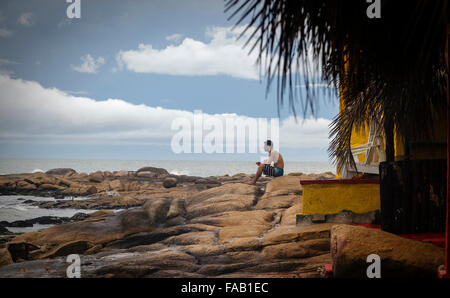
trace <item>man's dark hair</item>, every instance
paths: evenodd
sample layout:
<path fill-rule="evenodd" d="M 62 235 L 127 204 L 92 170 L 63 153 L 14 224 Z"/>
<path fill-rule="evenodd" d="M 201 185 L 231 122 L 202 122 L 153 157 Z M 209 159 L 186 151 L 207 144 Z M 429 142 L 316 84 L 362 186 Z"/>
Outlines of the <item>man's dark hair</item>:
<path fill-rule="evenodd" d="M 268 146 L 272 146 L 272 141 L 271 140 L 267 140 L 266 143 Z"/>

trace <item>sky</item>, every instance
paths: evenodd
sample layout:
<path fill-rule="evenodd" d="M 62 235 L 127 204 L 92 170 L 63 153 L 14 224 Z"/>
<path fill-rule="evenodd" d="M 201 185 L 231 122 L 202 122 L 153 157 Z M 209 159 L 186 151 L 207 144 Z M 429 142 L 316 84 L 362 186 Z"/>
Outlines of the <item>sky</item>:
<path fill-rule="evenodd" d="M 81 0 L 81 18 L 68 18 L 66 11 L 70 4 L 63 0 L 1 0 L 0 8 L 0 158 L 130 159 L 158 159 L 253 160 L 260 155 L 250 152 L 229 154 L 223 153 L 175 153 L 171 142 L 178 131 L 172 125 L 177 118 L 192 119 L 195 111 L 200 111 L 204 119 L 231 119 L 248 121 L 279 118 L 279 149 L 289 161 L 327 161 L 328 126 L 339 110 L 336 95 L 321 94 L 318 98 L 317 112 L 312 116 L 309 110 L 304 116 L 299 102 L 296 107 L 298 117 L 294 118 L 288 107 L 283 105 L 278 113 L 275 88 L 266 93 L 266 82 L 256 64 L 257 52 L 249 53 L 249 47 L 243 47 L 249 33 L 238 39 L 243 27 L 232 28 L 237 19 L 227 20 L 230 14 L 224 13 L 224 0 L 129 0 Z M 210 130 L 203 127 L 203 141 Z M 304 93 L 304 85 L 297 85 L 298 92 Z M 328 88 L 319 84 L 318 89 Z"/>

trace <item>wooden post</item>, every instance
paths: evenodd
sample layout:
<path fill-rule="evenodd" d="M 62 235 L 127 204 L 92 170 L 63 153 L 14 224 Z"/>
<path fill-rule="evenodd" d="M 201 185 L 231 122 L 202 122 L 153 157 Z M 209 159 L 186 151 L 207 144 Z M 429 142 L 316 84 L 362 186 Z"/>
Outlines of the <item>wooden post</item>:
<path fill-rule="evenodd" d="M 439 276 L 445 278 L 450 278 L 450 84 L 448 76 L 449 76 L 450 70 L 450 23 L 447 27 L 447 37 L 446 52 L 447 74 L 447 179 L 446 206 L 446 223 L 445 246 L 445 253 L 444 270 L 439 272 Z"/>

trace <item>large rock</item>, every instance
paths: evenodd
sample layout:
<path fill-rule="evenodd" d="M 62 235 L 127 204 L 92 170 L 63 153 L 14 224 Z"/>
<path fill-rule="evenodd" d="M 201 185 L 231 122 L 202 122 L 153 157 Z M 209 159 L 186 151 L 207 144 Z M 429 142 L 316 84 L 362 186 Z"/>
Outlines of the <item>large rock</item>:
<path fill-rule="evenodd" d="M 144 178 L 157 178 L 158 176 L 158 174 L 154 172 L 146 171 L 140 171 L 142 172 L 137 172 L 136 175 L 137 177 Z"/>
<path fill-rule="evenodd" d="M 116 177 L 125 177 L 129 176 L 129 171 L 121 170 L 122 171 L 117 171 L 113 172 L 113 175 Z"/>
<path fill-rule="evenodd" d="M 444 249 L 430 244 L 403 238 L 383 231 L 356 226 L 344 225 L 334 225 L 331 231 L 331 250 L 333 261 L 333 273 L 335 277 L 343 277 L 366 278 L 366 272 L 369 265 L 366 261 L 368 256 L 372 254 L 376 254 L 380 257 L 381 263 L 381 277 L 437 277 L 438 267 L 444 263 Z"/>
<path fill-rule="evenodd" d="M 158 177 L 166 176 L 170 174 L 166 170 L 162 168 L 150 167 L 144 167 L 137 170 L 136 175 L 137 175 L 141 172 L 146 172 L 155 174 Z"/>
<path fill-rule="evenodd" d="M 77 173 L 74 169 L 68 168 L 54 168 L 56 169 L 52 169 L 45 172 L 45 174 L 50 175 L 57 175 L 64 176 L 70 174 L 77 174 Z"/>
<path fill-rule="evenodd" d="M 63 250 L 71 243 L 77 243 L 79 249 L 81 245 L 79 241 L 84 241 L 90 245 L 103 244 L 119 239 L 123 238 L 127 235 L 141 232 L 154 230 L 146 211 L 139 208 L 121 212 L 113 216 L 89 219 L 79 222 L 54 226 L 40 231 L 32 232 L 23 234 L 16 237 L 9 243 L 9 247 L 13 247 L 10 251 L 14 250 L 19 258 L 27 257 L 31 246 L 35 251 L 38 247 L 41 253 L 33 255 L 33 259 L 40 258 L 52 253 L 55 248 L 58 247 Z"/>
<path fill-rule="evenodd" d="M 177 185 L 177 179 L 175 178 L 169 177 L 165 179 L 164 178 L 163 185 L 165 188 L 169 188 L 176 187 Z"/>
<path fill-rule="evenodd" d="M 95 172 L 88 175 L 88 179 L 90 182 L 94 182 L 99 183 L 103 181 L 105 177 L 104 176 L 103 172 L 99 171 Z"/>
<path fill-rule="evenodd" d="M 257 209 L 273 209 L 288 208 L 294 205 L 299 203 L 301 199 L 302 189 L 300 183 L 300 178 L 293 176 L 281 176 L 273 179 L 267 183 L 266 188 L 264 195 L 260 198 L 256 206 Z"/>
<path fill-rule="evenodd" d="M 115 179 L 117 180 L 110 181 L 109 184 L 109 189 L 112 190 L 117 191 L 121 191 L 123 190 L 123 186 L 121 180 Z"/>

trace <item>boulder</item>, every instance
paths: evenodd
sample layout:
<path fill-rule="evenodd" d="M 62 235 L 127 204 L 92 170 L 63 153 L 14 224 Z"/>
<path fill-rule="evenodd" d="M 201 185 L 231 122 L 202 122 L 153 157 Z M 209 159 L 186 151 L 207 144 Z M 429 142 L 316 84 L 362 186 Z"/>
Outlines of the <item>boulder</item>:
<path fill-rule="evenodd" d="M 440 247 L 427 243 L 407 239 L 382 231 L 358 226 L 344 225 L 334 225 L 331 230 L 331 254 L 333 261 L 333 273 L 335 277 L 356 278 L 367 278 L 366 272 L 369 265 L 367 262 L 367 257 L 372 254 L 376 254 L 380 257 L 381 265 L 381 277 L 429 277 L 433 278 L 437 277 L 438 267 L 444 263 L 444 249 Z"/>
<path fill-rule="evenodd" d="M 300 178 L 296 176 L 285 176 L 287 175 L 279 177 L 274 178 L 270 181 L 267 183 L 265 192 L 268 193 L 272 193 L 276 194 L 277 191 L 279 195 L 283 195 L 295 193 L 299 193 L 302 189 L 302 188 L 300 184 Z"/>
<path fill-rule="evenodd" d="M 79 212 L 75 214 L 70 218 L 73 221 L 81 221 L 86 219 L 89 218 L 89 214 L 84 213 L 80 212 Z"/>
<path fill-rule="evenodd" d="M 113 172 L 113 175 L 116 177 L 127 177 L 129 175 L 129 171 L 121 170 L 122 171 L 117 171 Z"/>
<path fill-rule="evenodd" d="M 104 179 L 104 177 L 103 172 L 99 171 L 95 172 L 88 175 L 88 180 L 91 182 L 99 183 L 103 181 Z"/>
<path fill-rule="evenodd" d="M 160 198 L 156 199 L 147 199 L 142 208 L 147 212 L 151 225 L 154 226 L 160 225 L 165 223 L 167 216 L 171 203 L 172 199 L 163 198 Z"/>
<path fill-rule="evenodd" d="M 123 186 L 121 181 L 117 179 L 116 180 L 110 181 L 109 182 L 109 188 L 110 190 L 119 191 L 123 190 Z"/>
<path fill-rule="evenodd" d="M 171 177 L 167 178 L 163 181 L 163 185 L 165 188 L 169 188 L 176 187 L 177 183 L 177 179 L 175 178 L 169 178 Z"/>
<path fill-rule="evenodd" d="M 52 169 L 45 172 L 45 174 L 50 175 L 57 175 L 64 176 L 70 174 L 77 174 L 77 173 L 74 169 L 68 168 L 54 168 L 56 169 Z"/>
<path fill-rule="evenodd" d="M 150 167 L 144 167 L 137 170 L 136 174 L 139 174 L 141 172 L 150 172 L 156 174 L 156 176 L 160 177 L 161 176 L 165 176 L 170 174 L 166 170 L 162 168 Z"/>
<path fill-rule="evenodd" d="M 140 171 L 142 172 L 137 172 L 136 175 L 137 177 L 146 178 L 155 178 L 159 175 L 157 173 L 149 171 Z"/>
<path fill-rule="evenodd" d="M 82 195 L 89 195 L 96 194 L 97 192 L 97 188 L 95 186 L 91 186 L 87 188 L 82 192 Z"/>

